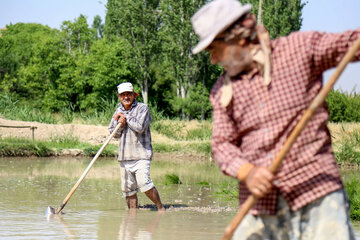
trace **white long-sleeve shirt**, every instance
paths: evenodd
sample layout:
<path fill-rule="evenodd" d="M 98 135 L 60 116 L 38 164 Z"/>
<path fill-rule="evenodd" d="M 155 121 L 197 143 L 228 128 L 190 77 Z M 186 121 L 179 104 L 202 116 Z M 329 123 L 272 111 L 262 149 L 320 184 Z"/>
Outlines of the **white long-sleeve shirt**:
<path fill-rule="evenodd" d="M 123 105 L 120 103 L 114 114 L 123 113 L 126 118 L 126 124 L 123 128 L 122 126 L 115 135 L 114 138 L 119 138 L 119 152 L 118 161 L 141 160 L 151 160 L 153 152 L 152 148 L 151 139 L 150 124 L 152 119 L 147 104 L 141 103 L 134 101 L 130 109 L 131 110 L 126 111 Z M 112 133 L 118 124 L 117 121 L 112 118 L 110 123 L 109 128 L 110 133 Z"/>

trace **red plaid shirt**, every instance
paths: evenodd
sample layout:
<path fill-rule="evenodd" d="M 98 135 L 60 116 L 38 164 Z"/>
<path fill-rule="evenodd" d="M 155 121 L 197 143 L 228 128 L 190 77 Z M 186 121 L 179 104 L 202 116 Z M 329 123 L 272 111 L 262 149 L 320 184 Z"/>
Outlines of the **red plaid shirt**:
<path fill-rule="evenodd" d="M 340 34 L 330 34 L 318 32 L 295 32 L 286 37 L 279 38 L 271 42 L 272 54 L 272 83 L 268 86 L 264 86 L 262 76 L 257 73 L 250 79 L 245 74 L 232 82 L 233 90 L 232 100 L 227 108 L 221 107 L 220 100 L 223 75 L 219 78 L 212 90 L 210 98 L 213 106 L 213 125 L 212 148 L 214 159 L 224 173 L 236 178 L 240 167 L 246 163 L 250 163 L 257 166 L 269 166 L 298 122 L 313 99 L 322 87 L 322 72 L 337 65 L 353 42 L 360 36 L 360 28 L 356 31 L 350 31 Z M 337 167 L 331 145 L 331 139 L 327 126 L 327 121 L 329 116 L 326 104 L 323 104 L 316 112 L 285 157 L 277 175 L 278 185 L 265 197 L 260 199 L 251 211 L 252 214 L 274 214 L 276 210 L 277 195 L 281 194 L 288 202 L 292 210 L 296 210 L 321 197 L 342 187 L 341 175 Z M 241 205 L 250 194 L 244 183 L 239 182 L 239 198 Z M 360 60 L 360 51 L 355 58 Z"/>

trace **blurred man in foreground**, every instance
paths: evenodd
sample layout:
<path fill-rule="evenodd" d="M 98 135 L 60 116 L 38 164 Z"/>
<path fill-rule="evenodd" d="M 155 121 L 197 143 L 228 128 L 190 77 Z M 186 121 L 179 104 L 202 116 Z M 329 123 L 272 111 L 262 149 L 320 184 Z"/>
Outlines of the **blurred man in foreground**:
<path fill-rule="evenodd" d="M 251 4 L 242 5 L 236 0 L 216 0 L 207 4 L 195 13 L 191 20 L 195 31 L 200 40 L 193 50 L 194 55 L 203 50 L 209 51 L 212 64 L 218 64 L 224 68 L 224 73 L 213 86 L 210 97 L 213 108 L 213 126 L 212 148 L 214 159 L 224 173 L 239 180 L 239 200 L 242 205 L 251 193 L 260 199 L 244 219 L 235 233 L 235 239 L 355 239 L 349 216 L 349 203 L 333 153 L 327 122 L 329 115 L 326 105 L 321 106 L 297 139 L 292 148 L 286 156 L 275 177 L 268 169 L 274 158 L 305 111 L 322 86 L 322 72 L 336 66 L 354 41 L 360 36 L 360 29 L 339 34 L 316 32 L 295 32 L 287 36 L 270 41 L 268 33 L 264 27 L 256 25 L 256 19 L 251 12 Z M 360 60 L 360 51 L 356 55 L 356 60 Z"/>

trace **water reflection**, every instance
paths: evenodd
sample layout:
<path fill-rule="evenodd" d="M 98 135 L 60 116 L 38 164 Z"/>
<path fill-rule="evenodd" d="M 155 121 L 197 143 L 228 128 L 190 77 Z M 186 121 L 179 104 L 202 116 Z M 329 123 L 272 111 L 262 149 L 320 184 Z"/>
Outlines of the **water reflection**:
<path fill-rule="evenodd" d="M 153 235 L 154 234 L 155 234 L 158 227 L 161 219 L 165 212 L 159 212 L 155 213 L 153 218 L 144 225 L 140 225 L 143 226 L 139 228 L 138 217 L 137 219 L 138 210 L 129 210 L 125 215 L 120 225 L 119 231 L 117 240 L 118 239 L 125 240 L 138 239 L 151 240 Z"/>
<path fill-rule="evenodd" d="M 76 236 L 72 231 L 70 228 L 70 227 L 63 219 L 61 214 L 46 214 L 47 221 L 57 221 L 57 223 L 60 223 L 56 225 L 60 225 L 63 230 L 64 234 L 67 236 L 66 239 L 75 239 L 76 237 Z"/>
<path fill-rule="evenodd" d="M 161 195 L 164 204 L 167 209 L 165 213 L 154 211 L 154 206 L 143 194 L 139 194 L 139 203 L 142 207 L 135 211 L 129 211 L 121 194 L 118 165 L 114 159 L 101 159 L 94 166 L 72 197 L 64 209 L 64 215 L 52 215 L 47 217 L 44 213 L 48 205 L 57 208 L 88 164 L 88 159 L 53 159 L 49 158 L 39 159 L 26 159 L 20 158 L 14 159 L 0 158 L 0 239 L 147 239 L 155 240 L 170 239 L 182 240 L 189 239 L 220 239 L 226 226 L 235 215 L 237 200 L 232 198 L 228 198 L 223 194 L 218 195 L 219 190 L 228 187 L 231 191 L 231 181 L 223 177 L 216 167 L 207 164 L 201 165 L 176 163 L 154 162 L 152 166 L 152 177 Z M 176 173 L 184 184 L 178 185 L 170 185 L 162 184 L 162 177 L 167 173 Z M 358 238 L 360 234 L 360 226 L 355 225 Z"/>

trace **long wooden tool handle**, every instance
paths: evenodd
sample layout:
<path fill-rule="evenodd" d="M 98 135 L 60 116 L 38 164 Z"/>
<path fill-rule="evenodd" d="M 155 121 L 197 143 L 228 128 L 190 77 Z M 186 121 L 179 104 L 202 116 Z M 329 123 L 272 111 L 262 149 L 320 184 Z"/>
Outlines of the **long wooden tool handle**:
<path fill-rule="evenodd" d="M 338 65 L 335 71 L 329 80 L 326 84 L 314 99 L 302 117 L 299 122 L 293 130 L 274 160 L 269 168 L 270 171 L 275 174 L 277 171 L 283 159 L 288 152 L 299 135 L 313 115 L 317 108 L 322 105 L 331 90 L 348 63 L 352 60 L 357 51 L 360 47 L 360 36 L 354 43 L 352 47 L 351 47 Z M 254 206 L 257 201 L 257 198 L 251 194 L 244 203 L 236 215 L 226 229 L 222 240 L 226 240 L 231 239 L 234 232 L 249 210 Z"/>
<path fill-rule="evenodd" d="M 91 168 L 92 166 L 103 151 L 113 137 L 116 133 L 120 127 L 121 124 L 118 124 L 115 129 L 111 134 L 106 140 L 102 146 L 92 160 L 82 175 L 63 201 L 62 203 L 57 209 L 55 213 L 56 214 L 58 214 L 65 206 L 71 197 L 85 177 Z"/>

